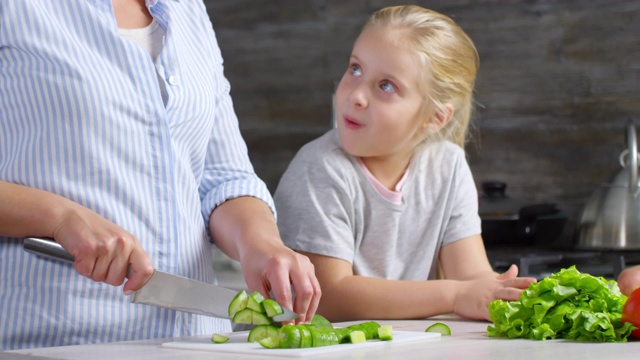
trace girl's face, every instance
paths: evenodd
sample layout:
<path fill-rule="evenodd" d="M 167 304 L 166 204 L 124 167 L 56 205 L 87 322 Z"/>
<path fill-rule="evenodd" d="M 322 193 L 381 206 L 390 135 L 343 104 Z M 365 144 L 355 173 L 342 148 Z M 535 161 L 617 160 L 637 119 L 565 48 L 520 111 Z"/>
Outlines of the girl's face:
<path fill-rule="evenodd" d="M 416 54 L 412 52 L 398 39 L 405 34 L 405 30 L 395 29 L 386 29 L 369 25 L 356 40 L 350 59 L 350 63 L 337 88 L 335 98 L 336 121 L 342 148 L 352 155 L 364 158 L 376 156 L 377 160 L 410 158 L 414 148 L 424 137 L 428 122 L 425 104 L 426 95 L 424 89 L 425 71 Z"/>

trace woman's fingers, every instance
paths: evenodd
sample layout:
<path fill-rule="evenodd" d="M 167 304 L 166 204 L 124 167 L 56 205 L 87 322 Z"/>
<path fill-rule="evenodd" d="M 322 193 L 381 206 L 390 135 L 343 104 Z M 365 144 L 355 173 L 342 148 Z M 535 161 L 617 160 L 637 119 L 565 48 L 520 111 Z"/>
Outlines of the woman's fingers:
<path fill-rule="evenodd" d="M 254 266 L 243 268 L 248 287 L 260 291 L 265 297 L 270 293 L 280 305 L 292 310 L 300 316 L 295 322 L 298 323 L 309 322 L 317 309 L 320 295 L 320 286 L 315 274 L 313 265 L 307 257 L 287 249 L 266 260 L 258 269 L 257 276 L 246 276 L 256 270 Z M 260 283 L 253 280 L 262 279 Z"/>
<path fill-rule="evenodd" d="M 297 313 L 299 312 L 294 308 L 292 288 L 290 282 L 290 276 L 288 268 L 281 268 L 277 270 L 274 267 L 271 271 L 267 271 L 263 276 L 264 280 L 262 286 L 261 293 L 268 294 L 271 292 L 275 299 L 280 305 Z"/>
<path fill-rule="evenodd" d="M 306 271 L 299 276 L 300 279 L 292 282 L 295 294 L 295 302 L 294 307 L 300 316 L 297 322 L 310 322 L 318 307 L 320 295 L 320 286 L 316 278 L 312 272 L 310 277 Z"/>
<path fill-rule="evenodd" d="M 125 266 L 118 265 L 117 269 L 123 269 L 128 279 L 123 288 L 124 294 L 128 295 L 135 291 L 140 289 L 150 278 L 153 275 L 154 269 L 152 262 L 147 253 L 143 250 L 141 246 L 137 245 L 131 253 Z"/>

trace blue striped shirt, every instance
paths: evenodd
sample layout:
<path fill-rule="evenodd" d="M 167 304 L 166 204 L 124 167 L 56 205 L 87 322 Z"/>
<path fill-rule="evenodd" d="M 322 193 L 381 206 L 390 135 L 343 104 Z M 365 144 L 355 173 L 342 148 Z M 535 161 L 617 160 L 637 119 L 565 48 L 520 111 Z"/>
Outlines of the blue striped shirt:
<path fill-rule="evenodd" d="M 228 199 L 244 195 L 260 198 L 273 208 L 271 197 L 264 183 L 255 174 L 248 158 L 246 145 L 241 137 L 229 93 L 230 87 L 223 74 L 222 57 L 203 0 L 146 0 L 151 14 L 166 31 L 163 49 L 155 61 L 140 46 L 119 37 L 110 0 L 0 0 L 0 179 L 56 193 L 91 209 L 137 236 L 157 269 L 212 283 L 215 279 L 212 267 L 207 221 L 214 208 Z M 122 288 L 94 282 L 77 274 L 71 265 L 42 259 L 23 251 L 20 239 L 0 237 L 0 350 L 203 334 L 231 330 L 229 321 L 133 304 L 122 293 Z M 161 96 L 156 71 L 166 84 L 168 99 L 166 107 Z"/>

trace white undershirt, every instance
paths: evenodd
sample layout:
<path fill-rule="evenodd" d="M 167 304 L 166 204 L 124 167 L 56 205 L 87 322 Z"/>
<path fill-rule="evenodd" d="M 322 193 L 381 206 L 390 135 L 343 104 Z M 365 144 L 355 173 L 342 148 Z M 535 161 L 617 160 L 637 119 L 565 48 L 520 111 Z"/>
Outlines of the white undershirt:
<path fill-rule="evenodd" d="M 120 36 L 138 45 L 149 54 L 151 58 L 154 62 L 162 50 L 163 46 L 164 38 L 166 34 L 165 30 L 154 19 L 149 25 L 143 28 L 133 29 L 125 29 L 119 28 L 118 32 Z M 156 73 L 163 101 L 166 105 L 168 97 L 165 83 L 158 73 Z"/>

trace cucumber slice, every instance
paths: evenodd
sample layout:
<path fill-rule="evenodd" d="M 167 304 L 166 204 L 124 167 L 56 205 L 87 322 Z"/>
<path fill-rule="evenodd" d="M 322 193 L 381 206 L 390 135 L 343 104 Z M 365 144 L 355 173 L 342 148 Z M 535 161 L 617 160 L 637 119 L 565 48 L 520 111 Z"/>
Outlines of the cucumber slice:
<path fill-rule="evenodd" d="M 271 319 L 267 317 L 264 313 L 255 312 L 251 315 L 253 315 L 252 322 L 255 325 L 267 325 L 272 324 L 272 323 Z"/>
<path fill-rule="evenodd" d="M 250 309 L 245 308 L 235 313 L 232 319 L 233 324 L 234 323 L 243 324 L 252 324 L 254 311 Z"/>
<path fill-rule="evenodd" d="M 378 328 L 378 336 L 380 340 L 384 341 L 388 341 L 393 339 L 393 333 L 392 326 L 390 325 L 383 325 Z"/>
<path fill-rule="evenodd" d="M 285 325 L 280 328 L 278 335 L 279 341 L 279 348 L 300 348 L 301 342 L 301 336 L 300 327 L 295 325 Z"/>
<path fill-rule="evenodd" d="M 279 337 L 275 336 L 271 337 L 265 338 L 259 341 L 259 344 L 265 348 L 271 349 L 280 347 L 279 344 Z"/>
<path fill-rule="evenodd" d="M 441 334 L 442 335 L 451 335 L 451 331 L 448 325 L 445 324 L 440 322 L 437 322 L 428 327 L 425 331 L 426 332 L 436 332 Z"/>
<path fill-rule="evenodd" d="M 313 340 L 310 329 L 306 326 L 301 326 L 300 329 L 300 333 L 301 337 L 300 346 L 302 348 L 309 348 L 314 346 L 313 341 Z"/>
<path fill-rule="evenodd" d="M 264 312 L 264 309 L 262 305 L 264 298 L 258 291 L 253 291 L 248 297 L 248 301 L 246 307 L 255 311 L 260 312 Z"/>
<path fill-rule="evenodd" d="M 353 344 L 363 343 L 367 341 L 364 331 L 357 330 L 349 333 L 350 341 Z"/>
<path fill-rule="evenodd" d="M 327 319 L 321 315 L 315 313 L 311 321 L 311 324 L 316 326 L 320 328 L 333 328 L 333 326 L 331 322 Z"/>
<path fill-rule="evenodd" d="M 301 325 L 307 327 L 311 334 L 313 347 L 319 347 L 340 344 L 344 336 L 347 336 L 340 333 L 337 329 L 329 328 L 321 328 L 317 326 L 313 325 Z"/>
<path fill-rule="evenodd" d="M 218 344 L 227 342 L 229 339 L 230 338 L 221 334 L 214 333 L 211 339 L 212 342 Z"/>
<path fill-rule="evenodd" d="M 269 299 L 264 299 L 261 303 L 267 316 L 270 317 L 276 316 L 284 313 L 282 306 L 278 304 L 275 300 Z"/>
<path fill-rule="evenodd" d="M 235 315 L 238 312 L 246 308 L 247 306 L 248 301 L 249 297 L 246 291 L 245 290 L 241 290 L 232 300 L 229 305 L 228 310 L 228 314 L 230 317 Z"/>
<path fill-rule="evenodd" d="M 258 312 L 248 308 L 239 311 L 232 317 L 232 323 L 243 324 L 266 325 L 271 324 L 271 321 L 264 313 Z"/>
<path fill-rule="evenodd" d="M 381 326 L 377 322 L 373 321 L 370 321 L 352 325 L 339 329 L 348 333 L 354 331 L 360 331 L 364 332 L 366 340 L 371 340 L 378 339 L 378 328 Z"/>
<path fill-rule="evenodd" d="M 247 342 L 259 342 L 266 338 L 277 336 L 279 330 L 277 326 L 271 325 L 257 325 L 249 332 Z"/>

